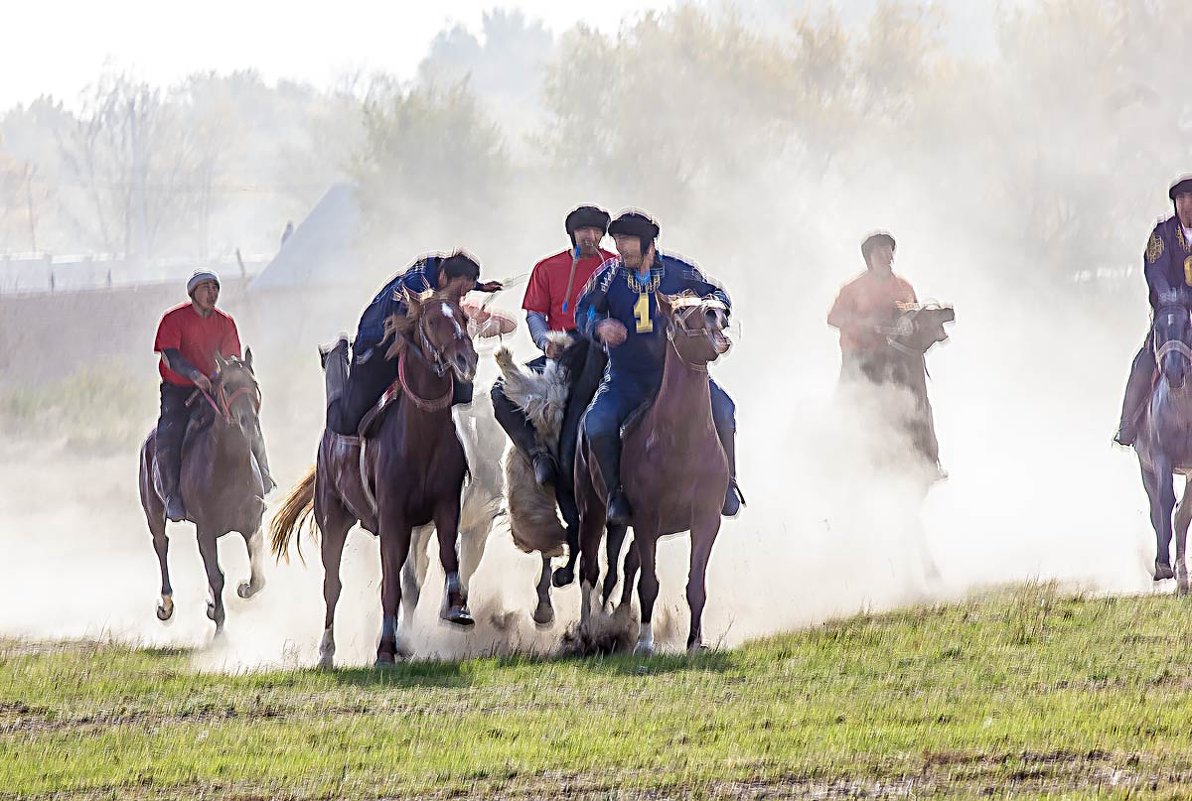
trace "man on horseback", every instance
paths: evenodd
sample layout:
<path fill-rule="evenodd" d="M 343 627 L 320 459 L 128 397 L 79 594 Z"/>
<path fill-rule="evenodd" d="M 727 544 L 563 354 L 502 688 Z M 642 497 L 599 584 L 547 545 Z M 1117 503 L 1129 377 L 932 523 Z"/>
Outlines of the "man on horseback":
<path fill-rule="evenodd" d="M 571 241 L 571 247 L 543 259 L 534 266 L 522 303 L 531 337 L 543 354 L 526 366 L 538 373 L 545 368 L 547 359 L 556 359 L 562 354 L 563 346 L 547 337 L 551 331 L 561 331 L 576 335 L 576 305 L 581 292 L 591 277 L 605 260 L 614 255 L 600 248 L 600 242 L 606 234 L 610 218 L 608 212 L 593 206 L 579 206 L 570 212 L 565 219 L 565 229 Z M 555 456 L 539 438 L 527 416 L 506 397 L 504 381 L 498 380 L 492 385 L 491 396 L 496 418 L 515 446 L 531 460 L 536 481 L 542 486 L 555 483 L 558 472 Z M 569 453 L 571 448 L 560 447 L 560 452 Z M 567 432 L 563 432 L 563 442 L 567 441 Z"/>
<path fill-rule="evenodd" d="M 480 266 L 474 258 L 460 250 L 448 255 L 432 254 L 421 258 L 405 271 L 394 278 L 380 290 L 362 314 L 352 349 L 354 357 L 349 368 L 347 339 L 342 337 L 326 354 L 327 426 L 331 431 L 345 435 L 356 435 L 363 419 L 397 377 L 397 360 L 387 358 L 383 345 L 386 341 L 385 322 L 392 315 L 406 315 L 405 294 L 421 295 L 439 291 L 457 303 L 470 291 L 495 292 L 503 288 L 499 282 L 479 282 Z M 472 384 L 456 381 L 451 405 L 472 402 Z"/>
<path fill-rule="evenodd" d="M 914 323 L 902 313 L 918 304 L 912 284 L 892 270 L 897 241 L 888 232 L 880 231 L 869 235 L 860 246 L 867 270 L 841 289 L 828 315 L 827 324 L 839 329 L 842 360 L 841 382 L 866 381 L 875 385 L 887 384 L 893 380 L 905 385 L 915 397 L 918 418 L 912 426 L 916 449 L 938 469 L 938 447 L 926 387 L 926 369 L 921 361 L 905 375 L 895 378 L 890 363 L 895 354 L 890 343 L 890 336 L 907 336 L 913 333 Z"/>
<path fill-rule="evenodd" d="M 159 370 L 162 381 L 160 389 L 160 414 L 156 431 L 156 457 L 166 503 L 166 517 L 173 522 L 185 520 L 187 513 L 179 487 L 183 441 L 191 415 L 192 397 L 199 392 L 209 394 L 212 390 L 211 378 L 216 374 L 216 357 L 241 357 L 241 346 L 236 325 L 232 317 L 216 307 L 220 291 L 219 277 L 210 271 L 196 271 L 186 284 L 190 301 L 171 308 L 162 317 L 156 334 L 154 350 L 161 355 Z M 263 440 L 258 434 L 251 443 L 266 493 L 275 486 L 270 473 Z"/>
<path fill-rule="evenodd" d="M 620 482 L 621 427 L 632 413 L 656 394 L 662 379 L 667 340 L 665 319 L 660 314 L 656 295 L 691 292 L 702 298 L 715 297 L 729 310 L 732 304 L 725 290 L 705 277 L 696 267 L 672 255 L 659 252 L 655 243 L 661 228 L 647 214 L 627 210 L 609 225 L 619 256 L 605 262 L 585 287 L 577 308 L 578 331 L 609 348 L 609 360 L 604 379 L 584 417 L 584 431 L 606 487 L 608 523 L 628 525 L 633 515 Z M 722 510 L 723 515 L 735 516 L 742 501 L 736 482 L 735 437 L 735 406 L 727 394 L 709 378 L 714 425 L 728 460 L 730 479 Z"/>
<path fill-rule="evenodd" d="M 1158 223 L 1150 236 L 1144 255 L 1144 274 L 1148 287 L 1148 299 L 1153 313 L 1161 302 L 1174 298 L 1186 305 L 1185 297 L 1192 284 L 1192 175 L 1186 175 L 1176 180 L 1169 189 L 1169 197 L 1173 204 L 1174 214 Z M 1133 361 L 1126 389 L 1119 427 L 1114 440 L 1125 447 L 1135 443 L 1139 418 L 1150 396 L 1152 380 L 1156 365 L 1150 332 Z"/>

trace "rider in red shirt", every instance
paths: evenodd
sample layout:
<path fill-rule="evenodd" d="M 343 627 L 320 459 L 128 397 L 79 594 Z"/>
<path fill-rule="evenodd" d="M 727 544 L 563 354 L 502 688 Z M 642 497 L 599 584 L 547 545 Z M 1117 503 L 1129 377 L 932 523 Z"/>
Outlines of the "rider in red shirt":
<path fill-rule="evenodd" d="M 602 263 L 614 255 L 598 247 L 606 232 L 611 217 L 605 210 L 590 206 L 579 206 L 568 214 L 565 220 L 565 228 L 572 247 L 541 260 L 533 267 L 523 302 L 531 338 L 544 354 L 527 365 L 533 370 L 542 371 L 548 359 L 558 358 L 564 348 L 549 341 L 546 334 L 555 331 L 564 331 L 576 335 L 575 307 L 585 285 Z M 496 381 L 491 393 L 496 418 L 515 445 L 531 459 L 539 485 L 553 484 L 558 474 L 558 467 L 550 451 L 539 439 L 529 420 L 505 395 L 503 382 Z"/>
<path fill-rule="evenodd" d="M 187 290 L 190 300 L 167 311 L 160 320 L 153 349 L 161 355 L 159 370 L 162 379 L 160 415 L 156 431 L 156 456 L 166 502 L 167 519 L 176 522 L 186 519 L 186 510 L 179 488 L 182 443 L 192 410 L 186 403 L 198 388 L 207 393 L 212 391 L 211 378 L 216 372 L 215 356 L 241 357 L 241 347 L 235 322 L 228 314 L 216 308 L 220 287 L 219 278 L 212 272 L 197 270 L 187 283 Z M 263 440 L 257 437 L 251 445 L 267 492 L 275 486 L 270 476 Z"/>

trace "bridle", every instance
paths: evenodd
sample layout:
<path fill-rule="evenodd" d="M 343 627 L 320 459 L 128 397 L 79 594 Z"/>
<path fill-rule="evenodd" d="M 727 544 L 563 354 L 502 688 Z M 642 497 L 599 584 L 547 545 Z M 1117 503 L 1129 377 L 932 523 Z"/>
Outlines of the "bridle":
<path fill-rule="evenodd" d="M 429 338 L 426 327 L 427 311 L 423 310 L 419 317 L 417 327 L 417 344 L 407 337 L 407 347 L 403 348 L 398 358 L 398 378 L 403 392 L 422 412 L 437 412 L 449 408 L 454 392 L 454 377 L 451 365 L 444 360 L 444 353 L 453 344 L 468 337 L 456 316 L 457 306 L 442 298 L 432 301 L 451 311 L 451 318 L 455 329 L 451 340 L 440 348 L 436 348 Z M 416 358 L 428 367 L 440 378 L 448 377 L 448 388 L 442 396 L 432 399 L 422 398 L 411 389 L 406 378 L 406 368 L 408 353 L 413 353 Z"/>
<path fill-rule="evenodd" d="M 255 414 L 259 416 L 262 399 L 259 387 L 254 380 L 250 385 L 243 386 L 229 393 L 221 379 L 212 395 L 197 386 L 195 391 L 199 392 L 216 414 L 230 425 L 233 421 L 232 406 L 239 399 L 244 396 L 250 397 Z"/>
<path fill-rule="evenodd" d="M 728 310 L 724 303 L 714 298 L 701 298 L 693 296 L 676 298 L 671 301 L 672 315 L 667 331 L 669 345 L 673 348 L 681 363 L 693 371 L 707 373 L 708 369 L 707 363 L 693 363 L 684 358 L 676 343 L 676 335 L 690 338 L 699 337 L 710 337 L 711 331 L 705 328 L 692 329 L 688 325 L 688 318 L 697 311 L 704 313 L 714 310 L 726 314 Z"/>
<path fill-rule="evenodd" d="M 1192 347 L 1180 339 L 1173 338 L 1161 343 L 1157 343 L 1157 336 L 1152 332 L 1152 344 L 1156 366 L 1161 370 L 1162 361 L 1166 355 L 1173 352 L 1181 355 L 1192 364 Z M 1156 320 L 1163 314 L 1183 315 L 1187 319 L 1190 311 L 1182 305 L 1168 304 L 1157 308 L 1155 315 Z"/>

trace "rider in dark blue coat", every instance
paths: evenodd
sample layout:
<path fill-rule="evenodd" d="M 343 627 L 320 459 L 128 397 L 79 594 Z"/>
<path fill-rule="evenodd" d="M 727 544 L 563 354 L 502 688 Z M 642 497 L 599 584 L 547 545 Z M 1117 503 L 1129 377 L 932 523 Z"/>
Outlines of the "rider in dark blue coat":
<path fill-rule="evenodd" d="M 606 261 L 588 283 L 576 309 L 578 330 L 608 347 L 609 357 L 604 379 L 584 417 L 584 432 L 607 485 L 609 522 L 627 524 L 632 512 L 620 486 L 620 429 L 629 415 L 656 394 L 661 384 L 667 343 L 665 318 L 660 314 L 656 296 L 659 292 L 669 295 L 690 291 L 703 298 L 713 297 L 731 309 L 729 295 L 692 265 L 672 255 L 658 252 L 654 246 L 660 228 L 650 217 L 637 212 L 624 212 L 608 226 L 620 256 Z M 727 517 L 738 513 L 741 501 L 736 481 L 735 438 L 735 409 L 732 399 L 710 379 L 712 411 L 715 427 L 729 461 L 730 483 L 722 511 Z"/>
<path fill-rule="evenodd" d="M 1149 239 L 1144 256 L 1144 273 L 1148 286 L 1148 298 L 1153 311 L 1164 302 L 1187 303 L 1192 285 L 1192 174 L 1176 179 L 1168 192 L 1176 213 L 1157 224 Z M 1114 441 L 1127 446 L 1135 442 L 1138 419 L 1150 395 L 1152 377 L 1156 368 L 1153 346 L 1149 333 L 1133 362 L 1127 385 L 1119 427 Z"/>
<path fill-rule="evenodd" d="M 499 282 L 480 283 L 480 267 L 476 260 L 465 253 L 458 251 L 449 255 L 433 254 L 421 258 L 405 271 L 397 275 L 378 292 L 362 314 L 352 347 L 353 355 L 349 369 L 347 358 L 347 341 L 342 339 L 324 355 L 327 385 L 327 427 L 338 434 L 355 435 L 365 415 L 397 377 L 397 361 L 386 357 L 382 344 L 385 338 L 385 320 L 392 315 L 405 316 L 407 293 L 417 296 L 433 292 L 443 292 L 457 302 L 469 291 L 495 292 L 502 288 Z M 453 404 L 471 402 L 473 389 L 471 385 L 456 382 Z"/>

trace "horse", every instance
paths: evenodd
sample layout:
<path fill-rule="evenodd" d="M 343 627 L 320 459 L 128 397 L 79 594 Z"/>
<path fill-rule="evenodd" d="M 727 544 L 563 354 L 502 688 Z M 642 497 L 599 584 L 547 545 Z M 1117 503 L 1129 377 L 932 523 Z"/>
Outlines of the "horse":
<path fill-rule="evenodd" d="M 938 465 L 938 442 L 935 435 L 933 415 L 927 392 L 925 354 L 935 345 L 948 339 L 944 325 L 955 321 L 955 313 L 952 307 L 935 305 L 914 305 L 900 310 L 894 325 L 878 329 L 887 338 L 883 347 L 861 354 L 848 354 L 842 364 L 841 384 L 863 380 L 871 385 L 900 387 L 912 394 L 913 406 L 898 422 L 910 437 L 918 454 L 933 467 Z"/>
<path fill-rule="evenodd" d="M 687 591 L 690 619 L 687 647 L 690 652 L 703 648 L 702 615 L 706 600 L 706 573 L 710 555 L 721 525 L 721 508 L 729 483 L 728 461 L 713 425 L 708 366 L 731 348 L 726 332 L 728 312 L 720 301 L 687 295 L 671 296 L 657 295 L 659 311 L 667 320 L 667 346 L 660 389 L 646 411 L 627 422 L 623 429 L 622 484 L 632 510 L 633 544 L 629 559 L 641 566 L 638 584 L 641 622 L 635 653 L 653 654 L 652 611 L 660 588 L 656 570 L 656 547 L 659 537 L 690 531 L 692 544 Z M 580 520 L 581 631 L 590 627 L 593 613 L 597 611 L 594 592 L 599 575 L 599 545 L 606 521 L 605 482 L 593 472 L 598 469 L 585 438 L 581 437 L 578 449 L 575 484 Z M 626 575 L 625 596 L 630 592 L 631 577 Z M 616 573 L 613 559 L 608 572 Z M 606 601 L 610 582 L 604 584 Z"/>
<path fill-rule="evenodd" d="M 506 449 L 503 464 L 510 528 L 513 541 L 524 553 L 539 553 L 542 565 L 536 587 L 537 603 L 531 619 L 540 627 L 549 626 L 556 619 L 549 589 L 566 586 L 574 580 L 574 569 L 579 556 L 578 513 L 572 488 L 575 458 L 575 440 L 579 419 L 598 387 L 606 360 L 603 350 L 588 339 L 576 339 L 564 332 L 553 332 L 547 336 L 564 350 L 558 359 L 547 360 L 541 373 L 520 368 L 507 348 L 500 349 L 495 357 L 502 374 L 506 397 L 527 416 L 541 440 L 558 458 L 558 478 L 555 487 L 541 487 L 536 483 L 531 460 L 511 443 Z M 619 549 L 625 534 L 625 526 L 608 526 L 610 541 Z M 552 559 L 563 555 L 566 543 L 567 564 L 552 571 Z M 616 572 L 611 571 L 612 583 L 616 583 Z"/>
<path fill-rule="evenodd" d="M 377 650 L 376 665 L 390 665 L 409 651 L 401 645 L 397 615 L 402 602 L 401 572 L 409 554 L 413 529 L 433 522 L 438 538 L 440 559 L 445 575 L 444 599 L 439 618 L 462 629 L 474 626 L 461 580 L 457 546 L 461 508 L 461 491 L 468 471 L 465 451 L 456 430 L 451 409 L 455 380 L 468 382 L 474 379 L 478 358 L 467 330 L 468 320 L 456 302 L 439 294 L 423 298 L 407 294 L 405 317 L 392 316 L 386 323 L 386 341 L 394 340 L 384 357 L 398 360 L 398 379 L 389 392 L 396 397 L 378 416 L 375 436 L 349 437 L 324 429 L 315 465 L 289 494 L 271 525 L 273 553 L 279 557 L 286 555 L 292 538 L 311 518 L 321 537 L 326 612 L 319 652 L 321 667 L 332 667 L 335 649 L 334 614 L 341 590 L 340 565 L 347 534 L 356 522 L 380 539 L 382 574 L 382 628 Z"/>
<path fill-rule="evenodd" d="M 263 545 L 261 526 L 265 506 L 263 480 L 251 450 L 251 440 L 259 434 L 260 390 L 254 375 L 250 348 L 243 359 L 216 357 L 217 371 L 210 396 L 197 389 L 190 401 L 203 403 L 192 420 L 184 443 L 179 487 L 186 500 L 187 519 L 196 525 L 198 546 L 203 559 L 211 592 L 206 612 L 219 634 L 226 618 L 222 595 L 225 579 L 218 563 L 217 539 L 234 530 L 245 538 L 250 564 L 250 578 L 237 586 L 237 594 L 246 600 L 261 591 L 266 583 L 261 568 Z M 139 489 L 141 502 L 160 565 L 162 584 L 156 614 L 163 623 L 173 616 L 175 608 L 168 568 L 165 501 L 156 464 L 156 431 L 151 431 L 142 444 L 139 463 Z"/>
<path fill-rule="evenodd" d="M 496 519 L 502 515 L 504 498 L 499 463 L 490 456 L 500 451 L 505 435 L 493 417 L 481 413 L 485 406 L 473 403 L 470 408 L 455 407 L 457 432 L 463 444 L 469 467 L 469 476 L 462 493 L 458 546 L 461 584 L 464 596 L 468 597 L 471 580 L 483 557 L 488 539 Z M 420 598 L 429 565 L 428 545 L 435 530 L 432 523 L 415 529 L 412 536 L 410 551 L 402 571 L 402 598 L 403 626 L 408 630 Z"/>
<path fill-rule="evenodd" d="M 1142 413 L 1133 447 L 1139 460 L 1143 483 L 1149 500 L 1151 521 L 1156 537 L 1155 581 L 1177 577 L 1177 590 L 1187 594 L 1189 585 L 1185 556 L 1186 541 L 1192 510 L 1188 491 L 1192 481 L 1192 394 L 1187 381 L 1192 368 L 1192 319 L 1185 304 L 1177 300 L 1161 303 L 1155 312 L 1150 337 L 1157 367 L 1156 381 L 1149 401 Z M 1173 531 L 1173 508 L 1175 520 L 1177 566 L 1174 574 L 1170 562 L 1169 547 Z M 1185 486 L 1177 509 L 1173 481 L 1176 473 L 1185 476 Z"/>

